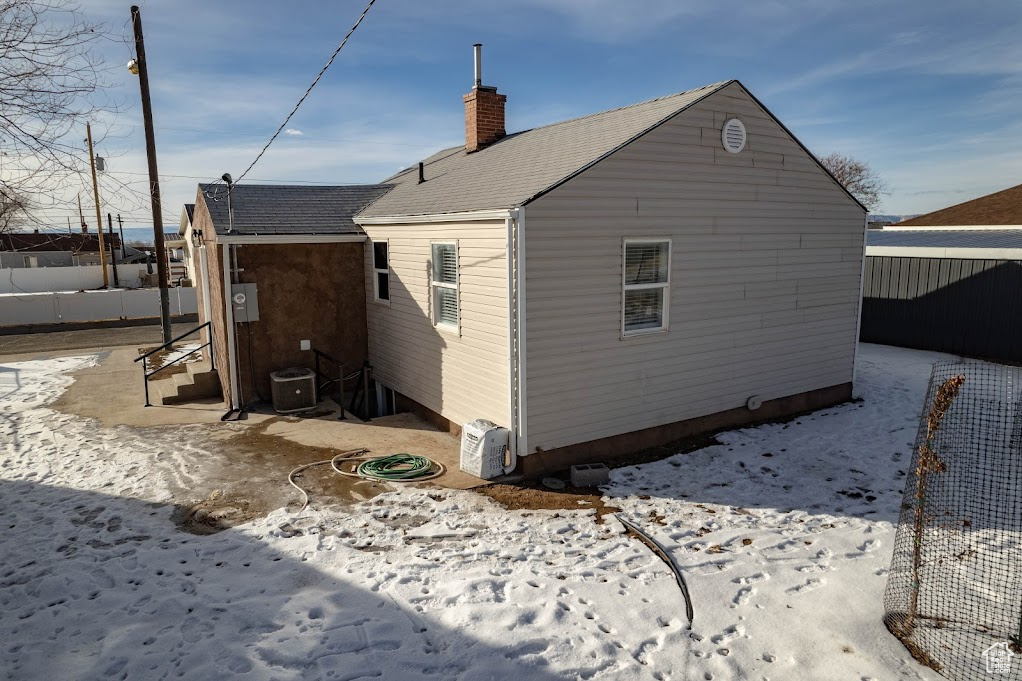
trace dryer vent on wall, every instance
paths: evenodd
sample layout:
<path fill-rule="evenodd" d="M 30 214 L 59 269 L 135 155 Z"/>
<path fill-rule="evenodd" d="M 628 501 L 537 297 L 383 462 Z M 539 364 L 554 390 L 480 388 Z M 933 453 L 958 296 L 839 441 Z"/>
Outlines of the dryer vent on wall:
<path fill-rule="evenodd" d="M 315 408 L 317 404 L 316 393 L 316 378 L 313 370 L 295 367 L 270 373 L 273 409 L 279 413 L 291 413 L 309 410 Z"/>

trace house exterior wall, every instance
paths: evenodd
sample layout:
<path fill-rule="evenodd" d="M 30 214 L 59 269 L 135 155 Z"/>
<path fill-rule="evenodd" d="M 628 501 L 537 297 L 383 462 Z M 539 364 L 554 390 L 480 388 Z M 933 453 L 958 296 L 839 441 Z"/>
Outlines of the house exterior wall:
<path fill-rule="evenodd" d="M 496 220 L 480 222 L 378 225 L 362 225 L 372 241 L 387 240 L 389 245 L 390 285 L 390 305 L 374 301 L 372 246 L 366 243 L 365 275 L 370 358 L 376 380 L 459 426 L 480 417 L 508 427 L 509 372 L 506 222 Z M 431 316 L 431 242 L 456 242 L 458 249 L 460 334 L 435 328 Z"/>
<path fill-rule="evenodd" d="M 210 302 L 210 316 L 207 320 L 201 301 L 198 307 L 200 325 L 211 320 L 214 359 L 221 385 L 225 406 L 231 405 L 231 397 L 225 316 L 225 300 L 223 287 L 222 248 L 215 241 L 215 230 L 200 190 L 195 206 L 193 220 L 193 228 L 201 230 L 203 241 L 207 251 L 208 280 L 202 281 L 197 291 L 198 300 L 202 301 L 203 287 L 208 286 Z M 209 333 L 203 332 L 203 343 L 209 340 Z"/>
<path fill-rule="evenodd" d="M 752 394 L 770 400 L 852 382 L 864 240 L 864 212 L 737 83 L 712 95 L 525 207 L 527 420 L 529 451 L 549 450 L 740 408 Z M 622 250 L 624 237 L 671 238 L 670 328 L 665 332 L 622 338 Z M 737 155 L 727 152 L 720 143 L 723 122 L 736 116 L 747 126 L 747 147 Z"/>
<path fill-rule="evenodd" d="M 195 286 L 200 277 L 199 266 L 199 258 L 197 249 L 193 240 L 193 226 L 190 222 L 186 228 L 184 233 L 181 238 L 185 241 L 185 245 L 181 250 L 182 259 L 185 265 L 187 278 L 190 280 L 192 286 Z"/>
<path fill-rule="evenodd" d="M 241 245 L 236 248 L 240 282 L 257 284 L 259 320 L 251 323 L 240 322 L 236 326 L 239 380 L 243 400 L 247 402 L 257 396 L 269 401 L 271 394 L 270 372 L 290 367 L 314 368 L 315 356 L 311 350 L 300 350 L 300 340 L 310 340 L 311 347 L 334 357 L 343 364 L 346 374 L 361 367 L 367 356 L 366 315 L 363 264 L 363 243 L 346 243 Z M 249 330 L 254 364 L 249 364 Z M 332 373 L 335 367 L 324 365 L 323 369 Z"/>

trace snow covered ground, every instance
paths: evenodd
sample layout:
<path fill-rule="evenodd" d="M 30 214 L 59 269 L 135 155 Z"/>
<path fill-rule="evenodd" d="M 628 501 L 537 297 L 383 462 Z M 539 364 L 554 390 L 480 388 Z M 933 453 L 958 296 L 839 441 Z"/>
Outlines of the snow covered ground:
<path fill-rule="evenodd" d="M 614 471 L 605 498 L 667 545 L 683 569 L 693 598 L 696 618 L 690 631 L 677 585 L 665 565 L 610 517 L 598 525 L 592 511 L 509 511 L 472 492 L 406 488 L 345 509 L 313 507 L 299 517 L 280 510 L 258 521 L 208 537 L 183 534 L 171 523 L 170 484 L 176 473 L 161 462 L 178 446 L 177 429 L 100 429 L 95 422 L 54 412 L 46 407 L 72 380 L 67 373 L 97 360 L 92 356 L 0 365 L 0 679 L 373 679 L 413 680 L 694 679 L 938 679 L 917 664 L 881 624 L 883 592 L 902 487 L 930 365 L 939 355 L 879 346 L 862 347 L 858 389 L 864 402 L 831 408 L 786 424 L 732 431 L 720 437 L 722 444 L 654 463 Z M 190 444 L 189 456 L 215 456 Z"/>

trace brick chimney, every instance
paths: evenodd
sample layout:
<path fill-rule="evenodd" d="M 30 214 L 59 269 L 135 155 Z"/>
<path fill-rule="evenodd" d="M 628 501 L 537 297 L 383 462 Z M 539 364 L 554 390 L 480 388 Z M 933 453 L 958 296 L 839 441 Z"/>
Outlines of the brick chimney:
<path fill-rule="evenodd" d="M 474 44 L 475 83 L 472 91 L 464 96 L 466 123 L 466 150 L 472 153 L 498 140 L 506 135 L 505 124 L 505 109 L 506 95 L 498 94 L 496 87 L 482 85 L 481 72 L 481 44 Z"/>

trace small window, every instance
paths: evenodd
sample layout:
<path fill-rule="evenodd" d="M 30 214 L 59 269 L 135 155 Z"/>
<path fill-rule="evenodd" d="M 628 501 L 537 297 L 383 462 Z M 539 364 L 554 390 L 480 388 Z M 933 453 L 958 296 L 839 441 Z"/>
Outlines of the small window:
<path fill-rule="evenodd" d="M 625 240 L 624 249 L 622 331 L 625 336 L 666 330 L 668 326 L 670 257 L 670 240 L 632 240 Z"/>
<path fill-rule="evenodd" d="M 374 300 L 381 302 L 390 302 L 389 285 L 389 244 L 386 240 L 372 243 L 373 248 Z"/>
<path fill-rule="evenodd" d="M 431 279 L 433 320 L 434 325 L 457 329 L 459 322 L 458 287 L 457 249 L 455 243 L 433 243 L 432 248 L 432 281 Z"/>

